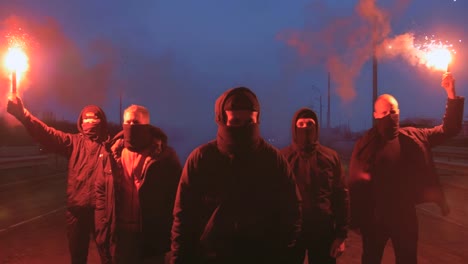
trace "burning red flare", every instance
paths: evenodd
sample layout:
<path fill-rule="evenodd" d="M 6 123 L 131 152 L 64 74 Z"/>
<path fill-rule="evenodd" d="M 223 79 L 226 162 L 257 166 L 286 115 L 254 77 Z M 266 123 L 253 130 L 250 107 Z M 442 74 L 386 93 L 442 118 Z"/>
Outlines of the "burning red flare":
<path fill-rule="evenodd" d="M 444 43 L 431 40 L 419 46 L 418 49 L 422 52 L 421 55 L 422 62 L 429 68 L 443 71 L 447 70 L 449 65 L 452 61 L 452 55 L 454 52 L 452 49 L 452 45 L 444 44 Z"/>
<path fill-rule="evenodd" d="M 11 74 L 11 92 L 14 97 L 17 93 L 17 85 L 21 79 L 22 75 L 27 71 L 28 67 L 28 58 L 26 54 L 19 45 L 15 45 L 9 48 L 4 61 L 6 67 Z"/>
<path fill-rule="evenodd" d="M 22 74 L 27 71 L 28 67 L 29 67 L 28 62 L 28 58 L 25 52 L 19 47 L 10 47 L 5 57 L 5 65 L 10 72 L 16 72 L 18 79 L 20 78 L 21 74 Z"/>
<path fill-rule="evenodd" d="M 445 71 L 449 71 L 449 67 L 453 60 L 456 53 L 452 44 L 448 44 L 448 41 L 444 42 L 426 36 L 424 42 L 416 42 L 414 35 L 410 33 L 406 33 L 398 36 L 392 39 L 387 39 L 380 45 L 380 56 L 385 57 L 390 57 L 401 56 L 409 61 L 414 65 L 423 65 L 432 70 Z"/>

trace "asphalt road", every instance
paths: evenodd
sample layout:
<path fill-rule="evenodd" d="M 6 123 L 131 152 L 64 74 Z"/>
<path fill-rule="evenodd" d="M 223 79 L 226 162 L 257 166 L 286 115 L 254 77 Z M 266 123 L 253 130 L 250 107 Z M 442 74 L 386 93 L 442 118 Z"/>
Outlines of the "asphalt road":
<path fill-rule="evenodd" d="M 50 164 L 44 166 L 4 170 L 0 170 L 0 264 L 26 263 L 30 264 L 41 263 L 69 263 L 65 227 L 65 183 L 66 175 L 64 171 L 64 166 L 55 166 Z M 464 264 L 468 263 L 468 208 L 468 185 L 464 185 L 468 175 L 452 173 L 444 173 L 443 177 L 448 199 L 452 209 L 452 214 L 445 218 L 438 216 L 438 211 L 434 207 L 424 206 L 419 209 L 420 226 L 419 263 L 424 264 L 433 263 Z M 346 264 L 360 263 L 361 245 L 359 237 L 352 232 L 347 242 L 347 250 L 343 256 L 339 258 L 338 263 Z M 384 256 L 384 263 L 394 263 L 392 245 L 388 243 Z M 99 263 L 95 245 L 90 243 L 89 263 Z"/>
<path fill-rule="evenodd" d="M 65 231 L 64 219 L 64 210 L 58 210 L 27 223 L 7 230 L 0 233 L 0 263 L 5 264 L 34 263 L 69 263 Z M 420 222 L 419 264 L 439 264 L 443 263 L 452 264 L 464 264 L 468 263 L 468 229 L 434 217 L 423 212 L 419 214 Z M 352 232 L 347 242 L 347 249 L 344 255 L 340 257 L 338 263 L 345 264 L 349 264 L 360 263 L 361 245 L 359 237 Z M 393 250 L 389 242 L 384 255 L 383 263 L 394 263 Z M 99 263 L 99 261 L 94 244 L 90 243 L 89 263 Z"/>

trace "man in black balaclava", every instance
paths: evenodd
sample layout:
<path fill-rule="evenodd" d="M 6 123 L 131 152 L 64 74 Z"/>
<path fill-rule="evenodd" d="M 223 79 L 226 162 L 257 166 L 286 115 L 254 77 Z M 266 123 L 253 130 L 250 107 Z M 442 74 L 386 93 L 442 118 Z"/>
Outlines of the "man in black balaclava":
<path fill-rule="evenodd" d="M 349 222 L 349 205 L 348 192 L 345 186 L 340 159 L 336 151 L 324 146 L 319 143 L 319 125 L 316 113 L 306 107 L 297 111 L 292 120 L 292 137 L 293 143 L 281 151 L 286 158 L 293 172 L 302 197 L 302 231 L 290 263 L 303 263 L 307 251 L 308 263 L 336 263 L 336 258 L 344 252 Z"/>
<path fill-rule="evenodd" d="M 31 137 L 50 151 L 63 155 L 69 160 L 67 184 L 67 209 L 66 213 L 67 233 L 72 264 L 78 264 L 87 263 L 88 251 L 90 236 L 95 236 L 94 213 L 96 203 L 95 196 L 95 182 L 97 177 L 104 175 L 104 168 L 109 165 L 107 157 L 108 153 L 103 145 L 109 138 L 107 121 L 104 111 L 97 106 L 91 105 L 84 107 L 79 116 L 77 122 L 79 133 L 73 134 L 60 131 L 46 125 L 23 107 L 22 99 L 15 97 L 8 101 L 7 111 L 18 119 L 24 126 Z M 102 248 L 98 247 L 102 263 L 109 263 L 110 257 Z"/>
<path fill-rule="evenodd" d="M 149 263 L 161 264 L 165 263 L 166 253 L 170 251 L 170 239 L 172 220 L 172 211 L 176 192 L 182 168 L 176 153 L 167 143 L 167 136 L 160 128 L 150 125 L 150 113 L 145 107 L 138 105 L 132 105 L 124 110 L 123 123 L 123 130 L 114 137 L 112 151 L 114 170 L 113 177 L 99 177 L 97 184 L 97 229 L 100 235 L 98 240 L 100 244 L 107 247 L 113 258 L 114 263 L 130 264 Z"/>
<path fill-rule="evenodd" d="M 396 263 L 417 264 L 418 222 L 414 205 L 430 202 L 436 203 L 441 209 L 443 215 L 447 215 L 449 211 L 432 159 L 431 148 L 458 134 L 461 129 L 463 116 L 464 98 L 456 96 L 455 83 L 451 73 L 447 72 L 443 76 L 441 85 L 445 89 L 448 96 L 446 111 L 442 125 L 431 128 L 399 127 L 399 109 L 397 100 L 392 96 L 388 94 L 381 95 L 374 104 L 374 110 L 375 126 L 356 142 L 351 159 L 349 179 L 351 218 L 351 228 L 360 230 L 363 247 L 362 264 L 380 263 L 386 243 L 391 238 L 394 249 Z"/>
<path fill-rule="evenodd" d="M 172 247 L 173 255 L 171 263 L 289 263 L 288 255 L 300 228 L 300 198 L 293 178 L 286 161 L 277 150 L 262 139 L 259 133 L 259 121 L 260 107 L 256 96 L 249 88 L 239 87 L 227 91 L 218 98 L 215 105 L 215 118 L 218 128 L 216 139 L 193 150 L 186 161 L 180 181 L 174 209 L 174 219 L 172 231 Z"/>

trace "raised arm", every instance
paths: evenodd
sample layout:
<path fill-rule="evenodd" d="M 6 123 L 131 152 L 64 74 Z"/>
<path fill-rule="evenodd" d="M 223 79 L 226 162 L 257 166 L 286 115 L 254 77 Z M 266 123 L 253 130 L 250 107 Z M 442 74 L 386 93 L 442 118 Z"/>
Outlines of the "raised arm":
<path fill-rule="evenodd" d="M 463 116 L 464 108 L 464 97 L 459 97 L 456 92 L 455 85 L 455 80 L 450 72 L 448 72 L 443 74 L 441 85 L 445 90 L 447 95 L 447 104 L 445 113 L 442 124 L 433 128 L 425 129 L 421 130 L 424 136 L 426 136 L 429 143 L 431 147 L 438 145 L 442 143 L 446 140 L 457 135 L 460 131 L 462 127 Z"/>
<path fill-rule="evenodd" d="M 48 149 L 54 152 L 67 156 L 71 153 L 73 147 L 73 143 L 71 138 L 71 134 L 60 131 L 48 126 L 40 120 L 31 114 L 28 110 L 24 108 L 22 101 L 18 96 L 14 98 L 9 98 L 7 106 L 7 112 L 14 116 L 18 120 L 21 122 L 26 129 L 28 133 L 33 139 L 41 144 Z"/>

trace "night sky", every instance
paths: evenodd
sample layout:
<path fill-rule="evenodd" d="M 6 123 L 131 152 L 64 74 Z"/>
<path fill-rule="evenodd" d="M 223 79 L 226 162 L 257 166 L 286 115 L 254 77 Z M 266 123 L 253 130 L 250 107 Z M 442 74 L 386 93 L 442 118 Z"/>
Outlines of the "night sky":
<path fill-rule="evenodd" d="M 192 1 L 160 0 L 122 1 L 55 0 L 41 1 L 1 0 L 0 31 L 5 38 L 0 41 L 2 54 L 7 48 L 7 35 L 24 34 L 29 46 L 30 68 L 20 88 L 26 107 L 39 115 L 44 111 L 54 111 L 58 117 L 74 121 L 82 107 L 88 104 L 97 104 L 103 107 L 111 121 L 119 123 L 119 94 L 123 93 L 123 108 L 133 103 L 147 106 L 151 113 L 151 123 L 161 127 L 169 133 L 169 139 L 184 157 L 189 150 L 215 136 L 214 101 L 226 89 L 236 86 L 247 86 L 257 93 L 261 104 L 261 131 L 265 138 L 274 138 L 278 142 L 287 142 L 289 138 L 290 119 L 297 109 L 304 106 L 313 107 L 319 114 L 319 96 L 322 95 L 324 124 L 326 115 L 327 72 L 331 72 L 332 81 L 331 114 L 331 125 L 349 124 L 354 131 L 366 129 L 371 125 L 372 105 L 372 80 L 370 43 L 371 29 L 369 18 L 380 17 L 375 29 L 381 41 L 412 32 L 417 40 L 428 36 L 450 41 L 457 52 L 452 71 L 457 81 L 458 95 L 466 95 L 468 82 L 464 63 L 467 59 L 468 30 L 465 23 L 468 9 L 468 1 L 438 0 L 364 0 L 358 1 L 338 0 L 316 1 L 239 0 L 233 1 L 206 0 Z M 379 59 L 379 93 L 392 93 L 400 102 L 401 118 L 416 117 L 441 118 L 445 107 L 446 94 L 440 86 L 442 72 L 431 70 L 422 65 L 414 65 L 401 57 Z M 0 99 L 5 102 L 9 86 L 7 72 L 2 74 L 0 78 Z M 1 111 L 5 113 L 5 104 L 0 104 Z"/>

